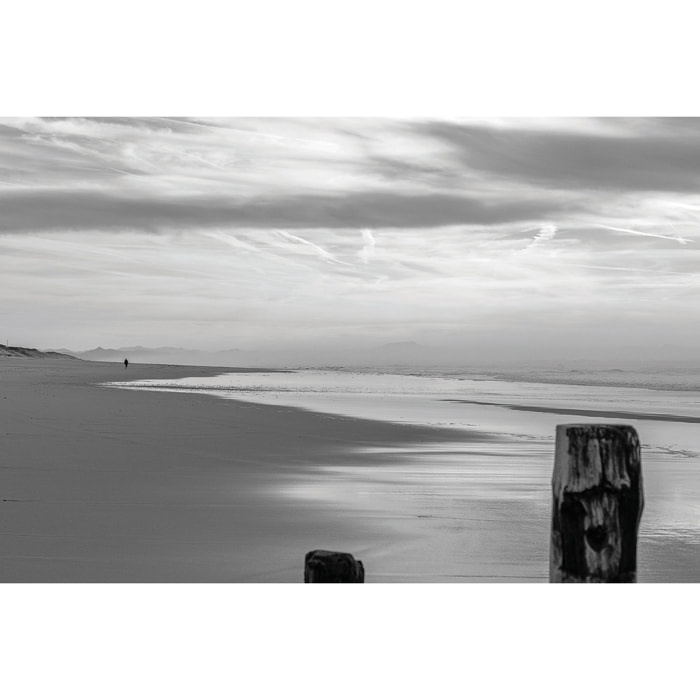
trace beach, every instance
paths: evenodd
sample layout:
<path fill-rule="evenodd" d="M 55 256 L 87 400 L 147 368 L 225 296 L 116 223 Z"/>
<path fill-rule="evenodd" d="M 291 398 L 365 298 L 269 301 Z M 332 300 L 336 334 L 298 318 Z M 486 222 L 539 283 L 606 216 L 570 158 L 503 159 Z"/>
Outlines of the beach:
<path fill-rule="evenodd" d="M 122 391 L 101 387 L 98 383 L 128 379 L 208 376 L 232 369 L 143 365 L 62 361 L 9 359 L 0 363 L 1 382 L 0 407 L 2 458 L 0 465 L 0 581 L 20 582 L 302 582 L 304 554 L 314 548 L 331 548 L 350 551 L 373 567 L 385 548 L 400 559 L 402 543 L 410 547 L 414 537 L 411 515 L 371 512 L 358 503 L 340 511 L 333 503 L 304 498 L 304 487 L 317 481 L 314 468 L 332 468 L 361 461 L 364 466 L 382 462 L 384 450 L 398 445 L 442 443 L 454 433 L 375 421 L 353 420 L 282 407 L 220 400 L 208 396 Z M 355 454 L 357 447 L 378 449 L 376 457 Z M 400 579 L 404 574 L 397 562 L 393 563 Z"/>
<path fill-rule="evenodd" d="M 585 408 L 607 389 L 582 387 L 580 396 L 557 400 L 556 388 L 488 382 L 439 383 L 434 395 L 415 394 L 431 378 L 333 372 L 282 373 L 268 370 L 146 365 L 56 360 L 4 359 L 0 364 L 0 445 L 0 580 L 7 582 L 302 582 L 304 553 L 317 548 L 351 552 L 365 564 L 367 582 L 547 582 L 554 425 L 602 415 L 600 422 L 631 420 L 642 436 L 646 504 L 639 539 L 639 581 L 700 581 L 697 484 L 692 401 L 687 401 L 687 416 L 667 408 L 674 395 L 623 395 L 606 410 Z M 128 390 L 110 383 L 128 381 L 160 390 Z M 619 408 L 644 400 L 649 413 Z M 505 392 L 522 397 L 520 403 L 504 400 Z M 220 376 L 239 388 L 224 390 Z"/>

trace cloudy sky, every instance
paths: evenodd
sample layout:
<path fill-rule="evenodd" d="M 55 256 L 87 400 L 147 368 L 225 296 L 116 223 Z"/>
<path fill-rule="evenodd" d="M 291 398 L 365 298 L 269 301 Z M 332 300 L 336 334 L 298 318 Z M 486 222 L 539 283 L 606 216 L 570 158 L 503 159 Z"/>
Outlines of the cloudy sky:
<path fill-rule="evenodd" d="M 466 361 L 495 357 L 624 357 L 626 352 L 651 357 L 695 358 L 700 332 L 700 119 L 564 119 L 116 118 L 0 119 L 0 343 L 78 349 L 132 345 L 291 350 L 369 347 L 403 340 L 447 349 Z"/>

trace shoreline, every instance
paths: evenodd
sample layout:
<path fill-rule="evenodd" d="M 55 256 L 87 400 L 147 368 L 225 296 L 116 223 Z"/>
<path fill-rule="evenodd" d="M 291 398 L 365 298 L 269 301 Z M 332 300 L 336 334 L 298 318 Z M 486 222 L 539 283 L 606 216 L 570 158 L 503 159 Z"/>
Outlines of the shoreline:
<path fill-rule="evenodd" d="M 489 423 L 477 419 L 467 430 L 358 418 L 276 404 L 266 404 L 196 392 L 126 391 L 100 384 L 111 381 L 204 376 L 235 372 L 236 368 L 143 364 L 125 371 L 121 363 L 0 359 L 0 582 L 146 583 L 302 582 L 304 553 L 317 548 L 351 552 L 365 563 L 366 582 L 547 582 L 553 439 L 483 431 Z M 640 581 L 700 581 L 700 538 L 696 533 L 695 453 L 676 448 L 693 429 L 686 425 L 665 436 L 658 449 L 645 450 L 646 507 L 640 530 Z M 572 415 L 571 410 L 530 406 L 531 411 Z M 688 496 L 678 501 L 675 489 Z"/>
<path fill-rule="evenodd" d="M 680 423 L 687 423 L 691 424 L 700 423 L 700 417 L 673 414 L 653 413 L 643 413 L 628 411 L 615 411 L 584 409 L 572 409 L 492 402 L 461 399 L 440 399 L 446 402 L 501 407 L 516 411 L 531 412 L 547 414 L 580 416 L 589 417 L 610 418 L 624 420 L 632 420 Z"/>
<path fill-rule="evenodd" d="M 354 465 L 363 470 L 386 464 L 393 447 L 478 441 L 480 434 L 344 417 L 298 409 L 178 392 L 119 391 L 98 384 L 111 381 L 217 375 L 237 368 L 137 365 L 125 370 L 120 363 L 3 359 L 0 363 L 0 425 L 3 456 L 0 471 L 0 580 L 4 582 L 301 582 L 304 553 L 318 547 L 350 551 L 366 561 L 369 583 L 380 568 L 372 559 L 399 550 L 420 535 L 420 518 L 383 512 L 361 495 L 347 508 L 318 500 L 313 489 L 343 483 L 338 470 Z"/>

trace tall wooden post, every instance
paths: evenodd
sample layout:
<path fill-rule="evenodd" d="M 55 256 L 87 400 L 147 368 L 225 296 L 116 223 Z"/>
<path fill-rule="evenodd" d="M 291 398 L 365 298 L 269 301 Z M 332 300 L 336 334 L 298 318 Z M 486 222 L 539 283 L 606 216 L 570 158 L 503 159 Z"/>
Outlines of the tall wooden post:
<path fill-rule="evenodd" d="M 364 583 L 364 568 L 362 562 L 354 558 L 351 554 L 321 550 L 314 550 L 307 553 L 305 557 L 304 583 Z"/>
<path fill-rule="evenodd" d="M 550 582 L 560 583 L 593 582 L 636 582 L 637 532 L 643 508 L 643 493 L 639 437 L 633 427 L 624 425 L 571 424 L 557 426 L 555 463 L 552 481 L 553 501 L 550 558 Z"/>

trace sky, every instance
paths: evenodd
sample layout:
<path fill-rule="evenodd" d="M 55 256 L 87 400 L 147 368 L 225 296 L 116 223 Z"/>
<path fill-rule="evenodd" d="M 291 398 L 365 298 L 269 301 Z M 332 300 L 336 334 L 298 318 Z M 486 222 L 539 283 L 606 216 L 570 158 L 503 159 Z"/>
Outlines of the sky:
<path fill-rule="evenodd" d="M 565 362 L 574 358 L 694 360 L 700 336 L 700 118 L 138 118 L 13 118 L 0 120 L 0 342 L 32 347 L 84 349 L 138 345 L 279 352 L 297 358 L 339 359 L 385 343 L 414 342 L 458 363 L 538 359 Z"/>

